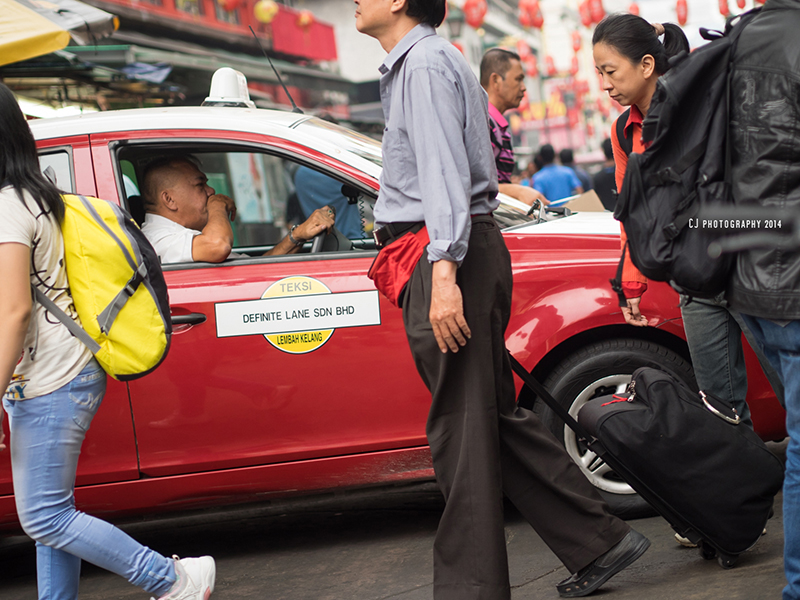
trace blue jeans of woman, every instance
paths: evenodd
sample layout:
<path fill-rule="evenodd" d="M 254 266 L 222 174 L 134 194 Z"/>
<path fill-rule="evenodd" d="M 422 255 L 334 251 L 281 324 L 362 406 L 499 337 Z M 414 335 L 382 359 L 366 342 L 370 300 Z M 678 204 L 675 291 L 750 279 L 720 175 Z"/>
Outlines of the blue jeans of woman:
<path fill-rule="evenodd" d="M 786 456 L 786 470 L 783 491 L 784 553 L 784 570 L 788 584 L 783 591 L 783 600 L 800 600 L 800 321 L 791 321 L 784 326 L 772 321 L 743 314 L 742 316 L 782 381 L 785 389 L 786 425 L 789 439 Z"/>
<path fill-rule="evenodd" d="M 24 531 L 36 541 L 38 590 L 40 600 L 77 600 L 81 560 L 85 560 L 124 577 L 131 583 L 159 596 L 167 593 L 175 580 L 174 562 L 137 542 L 116 527 L 76 510 L 74 498 L 74 485 L 79 454 L 86 433 L 105 393 L 106 375 L 93 358 L 78 376 L 60 389 L 46 395 L 21 401 L 4 400 L 4 407 L 9 417 L 11 461 L 17 512 Z"/>

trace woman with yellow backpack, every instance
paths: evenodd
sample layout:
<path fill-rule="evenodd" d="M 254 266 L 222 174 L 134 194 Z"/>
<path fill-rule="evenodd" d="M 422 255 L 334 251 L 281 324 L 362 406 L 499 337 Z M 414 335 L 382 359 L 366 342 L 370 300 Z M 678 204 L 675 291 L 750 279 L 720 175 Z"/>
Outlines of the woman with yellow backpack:
<path fill-rule="evenodd" d="M 39 599 L 77 600 L 81 559 L 118 574 L 162 600 L 206 600 L 214 588 L 215 564 L 211 557 L 182 559 L 167 558 L 142 545 L 117 528 L 75 509 L 74 486 L 79 453 L 86 433 L 106 391 L 106 374 L 86 346 L 59 321 L 48 317 L 48 309 L 32 299 L 32 286 L 78 322 L 64 267 L 64 246 L 60 226 L 65 210 L 60 191 L 40 173 L 35 142 L 26 121 L 11 91 L 0 83 L 0 282 L 0 389 L 5 390 L 3 407 L 9 418 L 9 443 L 17 512 L 24 531 L 36 541 Z M 0 451 L 7 447 L 0 427 Z"/>

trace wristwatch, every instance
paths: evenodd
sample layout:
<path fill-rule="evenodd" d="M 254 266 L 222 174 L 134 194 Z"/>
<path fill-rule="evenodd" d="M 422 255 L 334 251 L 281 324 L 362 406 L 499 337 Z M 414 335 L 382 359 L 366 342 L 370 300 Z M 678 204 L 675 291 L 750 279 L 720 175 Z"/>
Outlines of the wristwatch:
<path fill-rule="evenodd" d="M 305 240 L 301 241 L 297 240 L 293 235 L 294 230 L 298 227 L 298 224 L 296 224 L 291 227 L 288 236 L 291 242 L 296 246 L 300 246 L 304 244 Z"/>

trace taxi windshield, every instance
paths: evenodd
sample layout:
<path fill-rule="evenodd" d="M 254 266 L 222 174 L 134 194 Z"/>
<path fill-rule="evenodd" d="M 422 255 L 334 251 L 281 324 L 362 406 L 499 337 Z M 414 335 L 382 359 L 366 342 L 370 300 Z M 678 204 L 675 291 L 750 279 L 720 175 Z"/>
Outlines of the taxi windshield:
<path fill-rule="evenodd" d="M 312 127 L 316 136 L 325 140 L 375 164 L 382 167 L 381 143 L 367 136 L 330 122 L 315 117 L 302 122 L 301 127 Z"/>

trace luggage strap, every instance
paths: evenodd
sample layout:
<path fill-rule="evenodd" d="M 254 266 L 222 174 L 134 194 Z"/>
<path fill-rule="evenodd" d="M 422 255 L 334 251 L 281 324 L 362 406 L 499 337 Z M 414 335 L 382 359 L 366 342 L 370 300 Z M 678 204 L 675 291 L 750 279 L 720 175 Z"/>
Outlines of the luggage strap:
<path fill-rule="evenodd" d="M 39 289 L 32 285 L 31 287 L 36 300 L 65 326 L 78 339 L 86 345 L 93 354 L 99 352 L 101 348 L 99 344 L 77 323 L 51 300 Z"/>
<path fill-rule="evenodd" d="M 584 428 L 550 393 L 543 385 L 539 383 L 511 353 L 507 350 L 513 371 L 519 376 L 522 381 L 544 401 L 565 423 L 569 427 L 573 430 L 582 441 L 594 442 L 594 438 Z M 592 444 L 592 451 L 602 457 L 606 453 L 600 444 Z"/>
<path fill-rule="evenodd" d="M 627 307 L 627 300 L 624 294 L 622 286 L 622 274 L 627 250 L 629 242 L 627 240 L 623 247 L 621 257 L 619 261 L 615 278 L 609 280 L 613 291 L 617 294 L 619 302 L 619 306 L 623 308 Z"/>

